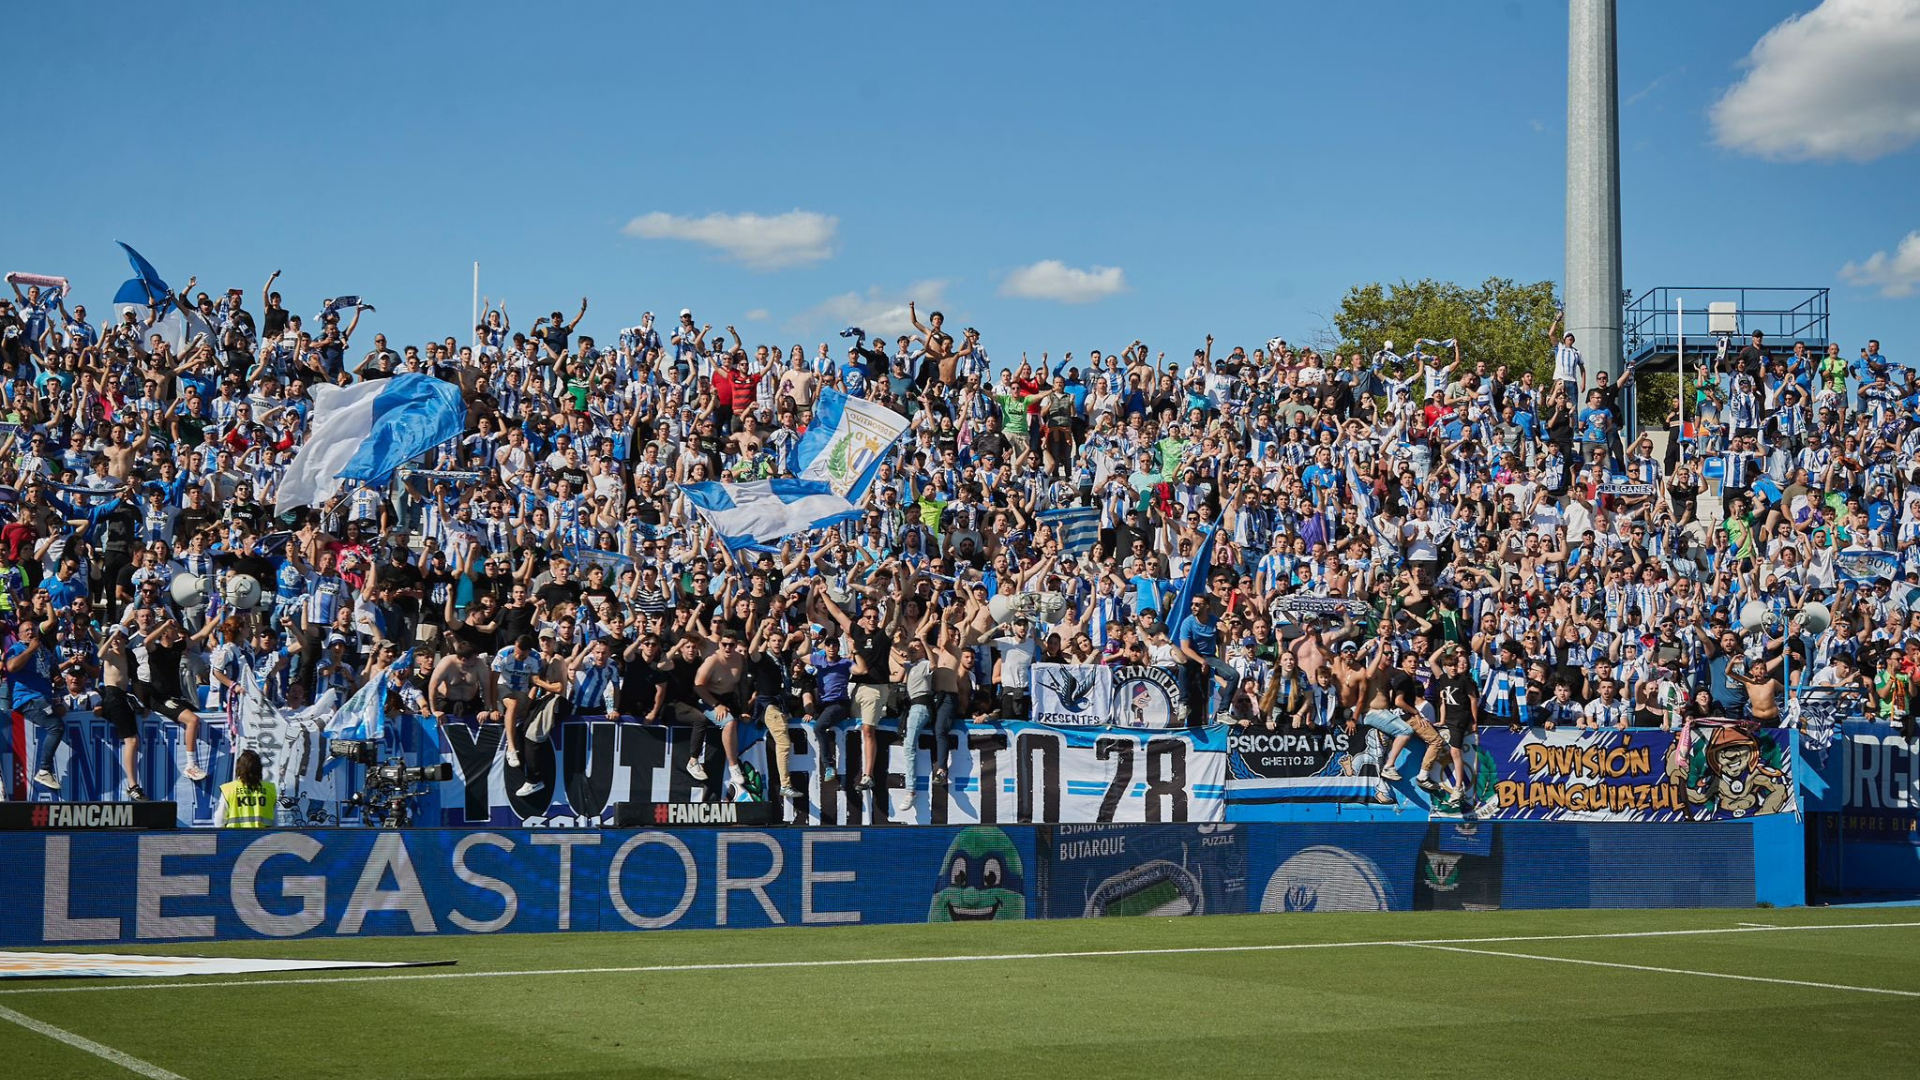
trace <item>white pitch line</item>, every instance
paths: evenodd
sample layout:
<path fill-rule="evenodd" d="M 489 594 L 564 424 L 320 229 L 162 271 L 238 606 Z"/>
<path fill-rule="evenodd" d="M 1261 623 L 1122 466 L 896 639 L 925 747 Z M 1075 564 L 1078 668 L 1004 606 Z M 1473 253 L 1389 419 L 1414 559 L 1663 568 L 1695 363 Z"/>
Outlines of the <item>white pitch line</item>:
<path fill-rule="evenodd" d="M 1763 924 L 1748 922 L 1737 922 L 1736 926 L 1741 927 L 1773 929 L 1775 924 Z"/>
<path fill-rule="evenodd" d="M 1429 944 L 1415 944 L 1411 947 L 1464 954 L 1542 961 L 1655 973 L 1691 976 L 1769 984 L 1919 998 L 1920 992 L 1883 988 L 1683 969 L 1583 959 Z"/>
<path fill-rule="evenodd" d="M 1896 928 L 1920 928 L 1920 920 L 1899 922 L 1781 926 L 1470 938 L 1328 942 L 1023 953 L 863 958 L 828 960 L 737 962 L 552 969 L 448 972 L 365 976 L 256 979 L 160 983 L 135 981 L 36 986 L 0 989 L 0 995 L 100 992 L 245 986 L 275 986 L 515 977 L 729 971 L 1092 958 L 1250 953 L 1349 948 L 1464 945 L 1649 938 L 1808 931 Z"/>
<path fill-rule="evenodd" d="M 179 1075 L 140 1059 L 0 1005 L 0 1020 L 4 1020 L 78 1049 L 152 1080 L 185 1080 Z"/>

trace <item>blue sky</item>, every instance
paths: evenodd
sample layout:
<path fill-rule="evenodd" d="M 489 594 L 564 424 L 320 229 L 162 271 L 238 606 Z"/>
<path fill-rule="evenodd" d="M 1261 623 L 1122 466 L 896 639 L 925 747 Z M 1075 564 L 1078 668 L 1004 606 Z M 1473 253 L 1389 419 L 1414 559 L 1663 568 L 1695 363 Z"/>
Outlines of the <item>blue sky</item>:
<path fill-rule="evenodd" d="M 174 283 L 257 290 L 276 267 L 293 310 L 311 316 L 325 296 L 358 292 L 377 304 L 356 341 L 467 337 L 472 261 L 481 262 L 481 291 L 507 300 L 517 328 L 592 296 L 584 331 L 606 340 L 650 307 L 666 321 L 682 306 L 757 343 L 820 342 L 851 320 L 890 326 L 909 296 L 980 329 L 995 361 L 1121 348 L 1137 337 L 1179 359 L 1211 331 L 1224 344 L 1311 339 L 1351 283 L 1407 277 L 1560 279 L 1563 261 L 1566 12 L 1560 2 L 1509 3 L 885 5 L 366 4 L 175 7 L 72 4 L 15 61 L 11 83 L 16 160 L 0 177 L 11 215 L 0 248 L 3 269 L 63 274 L 99 309 L 128 271 L 112 240 L 132 242 Z M 1809 3 L 1620 1 L 1626 284 L 1635 291 L 1662 284 L 1832 285 L 1837 337 L 1852 350 L 1873 335 L 1895 359 L 1920 359 L 1920 234 L 1920 182 L 1920 76 L 1910 75 L 1916 0 L 1837 0 L 1755 44 Z"/>

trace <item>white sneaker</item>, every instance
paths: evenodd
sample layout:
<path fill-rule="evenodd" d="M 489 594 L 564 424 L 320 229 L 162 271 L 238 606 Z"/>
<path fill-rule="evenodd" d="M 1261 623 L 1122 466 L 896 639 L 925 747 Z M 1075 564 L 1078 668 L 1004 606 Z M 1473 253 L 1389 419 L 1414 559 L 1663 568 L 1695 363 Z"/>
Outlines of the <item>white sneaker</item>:
<path fill-rule="evenodd" d="M 538 793 L 546 787 L 545 783 L 528 780 L 516 790 L 516 796 L 521 797 L 528 797 Z"/>
<path fill-rule="evenodd" d="M 207 771 L 197 763 L 191 763 L 182 771 L 191 782 L 198 783 L 205 780 L 208 775 Z"/>
<path fill-rule="evenodd" d="M 746 785 L 746 779 L 742 768 L 735 766 L 729 766 L 728 773 L 730 783 L 737 789 L 744 789 Z"/>
<path fill-rule="evenodd" d="M 32 782 L 42 787 L 55 790 L 59 789 L 60 783 L 51 771 L 43 769 L 34 774 Z"/>
<path fill-rule="evenodd" d="M 910 815 L 914 811 L 915 801 L 910 797 L 900 801 L 895 801 L 893 808 L 896 815 L 903 817 Z"/>
<path fill-rule="evenodd" d="M 697 759 L 690 757 L 684 769 L 690 776 L 697 780 L 706 781 L 708 776 L 703 764 Z"/>
<path fill-rule="evenodd" d="M 1402 779 L 1402 775 L 1395 769 L 1391 766 L 1387 766 L 1380 769 L 1379 775 L 1383 780 L 1392 781 L 1398 781 Z"/>
<path fill-rule="evenodd" d="M 521 759 L 519 754 L 516 750 L 508 748 L 506 755 L 507 766 L 517 768 L 521 766 Z"/>
<path fill-rule="evenodd" d="M 797 800 L 803 798 L 802 793 L 794 788 L 790 784 L 781 786 L 780 794 L 783 799 L 792 800 Z"/>

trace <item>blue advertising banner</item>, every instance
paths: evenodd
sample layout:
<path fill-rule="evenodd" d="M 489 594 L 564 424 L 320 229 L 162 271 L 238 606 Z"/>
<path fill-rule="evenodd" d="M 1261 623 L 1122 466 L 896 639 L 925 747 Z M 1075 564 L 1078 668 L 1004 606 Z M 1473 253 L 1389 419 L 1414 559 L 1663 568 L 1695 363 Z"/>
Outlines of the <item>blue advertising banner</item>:
<path fill-rule="evenodd" d="M 1028 917 L 1036 853 L 1033 829 L 961 828 L 814 830 L 687 829 L 678 831 L 360 830 L 0 834 L 0 862 L 10 870 L 0 884 L 0 946 L 96 944 L 230 939 L 732 927 L 1000 920 Z"/>
<path fill-rule="evenodd" d="M 473 829 L 355 829 L 138 832 L 44 830 L 0 833 L 0 948 L 254 939 L 834 925 L 1233 913 L 1526 908 L 1744 906 L 1756 901 L 1756 830 L 1787 818 L 1679 825 L 1653 823 L 1483 822 L 1184 824 L 633 830 Z"/>
<path fill-rule="evenodd" d="M 1190 825 L 1059 825 L 1047 830 L 1042 861 L 1046 873 L 1040 894 L 1041 916 L 1047 918 L 1108 917 L 1126 915 L 1172 916 L 1245 913 L 1248 909 L 1247 888 L 1248 830 L 1225 824 Z"/>

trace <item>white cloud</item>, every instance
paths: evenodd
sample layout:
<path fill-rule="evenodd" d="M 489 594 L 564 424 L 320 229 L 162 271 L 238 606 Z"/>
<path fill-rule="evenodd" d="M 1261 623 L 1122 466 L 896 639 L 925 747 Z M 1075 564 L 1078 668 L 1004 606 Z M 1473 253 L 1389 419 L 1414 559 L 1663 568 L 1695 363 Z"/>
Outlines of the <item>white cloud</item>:
<path fill-rule="evenodd" d="M 1840 271 L 1840 276 L 1852 284 L 1877 288 L 1882 296 L 1896 298 L 1914 295 L 1920 288 L 1920 229 L 1908 233 L 1890 256 L 1886 251 L 1877 251 L 1863 263 L 1848 262 Z"/>
<path fill-rule="evenodd" d="M 652 240 L 680 240 L 715 248 L 743 265 L 755 269 L 775 269 L 820 261 L 831 256 L 838 217 L 797 210 L 768 217 L 752 213 L 730 214 L 713 213 L 703 217 L 678 216 L 656 211 L 630 220 L 622 230 L 628 236 Z"/>
<path fill-rule="evenodd" d="M 1831 160 L 1843 158 L 1864 162 L 1892 153 L 1920 140 L 1920 20 L 1920 0 L 1827 0 L 1813 11 L 1788 18 L 1767 32 L 1756 44 L 1745 62 L 1749 72 L 1709 109 L 1716 140 L 1723 147 L 1766 158 L 1785 160 Z"/>
<path fill-rule="evenodd" d="M 878 286 L 870 287 L 865 293 L 849 292 L 833 297 L 806 311 L 788 324 L 790 329 L 799 332 L 827 324 L 835 331 L 848 326 L 859 326 L 871 336 L 880 335 L 894 336 L 913 332 L 908 307 L 910 301 L 917 303 L 922 322 L 941 303 L 948 281 L 935 279 L 912 283 L 900 292 L 889 292 Z M 955 333 L 950 319 L 948 333 Z"/>
<path fill-rule="evenodd" d="M 763 321 L 769 318 L 770 312 L 764 308 L 754 308 L 745 313 L 745 318 L 749 321 Z"/>
<path fill-rule="evenodd" d="M 1088 270 L 1070 267 L 1058 260 L 1045 260 L 1014 270 L 1005 278 L 1000 291 L 1002 295 L 1077 304 L 1094 301 L 1125 291 L 1127 287 L 1122 268 L 1095 266 Z"/>

